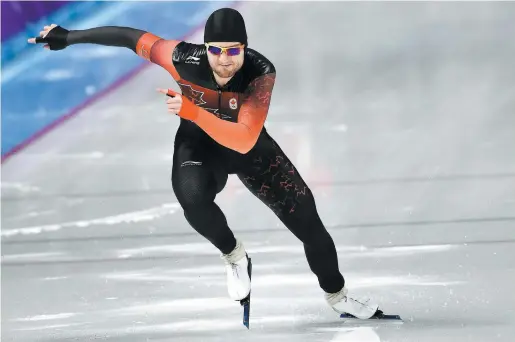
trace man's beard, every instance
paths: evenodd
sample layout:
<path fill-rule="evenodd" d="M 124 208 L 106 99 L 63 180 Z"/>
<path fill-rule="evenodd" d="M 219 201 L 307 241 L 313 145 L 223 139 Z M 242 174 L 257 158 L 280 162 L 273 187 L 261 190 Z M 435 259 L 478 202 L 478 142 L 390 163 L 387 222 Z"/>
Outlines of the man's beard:
<path fill-rule="evenodd" d="M 220 68 L 220 70 L 214 70 L 214 71 L 219 77 L 224 78 L 233 77 L 237 70 L 237 68 L 233 68 L 229 70 L 228 70 L 224 68 Z"/>

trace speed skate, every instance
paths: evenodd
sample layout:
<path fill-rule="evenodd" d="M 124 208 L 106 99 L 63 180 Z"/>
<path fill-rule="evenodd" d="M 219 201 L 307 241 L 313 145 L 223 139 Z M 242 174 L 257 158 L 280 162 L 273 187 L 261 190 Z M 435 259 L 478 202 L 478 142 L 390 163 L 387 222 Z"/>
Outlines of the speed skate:
<path fill-rule="evenodd" d="M 382 310 L 377 310 L 377 312 L 371 317 L 367 319 L 361 319 L 354 316 L 350 314 L 344 313 L 340 314 L 340 318 L 342 318 L 344 322 L 361 323 L 379 323 L 377 322 L 386 323 L 402 324 L 404 323 L 402 319 L 399 315 L 388 315 L 383 313 Z"/>
<path fill-rule="evenodd" d="M 388 322 L 392 321 L 398 323 L 402 323 L 402 320 L 399 315 L 385 315 L 382 310 L 379 309 L 379 305 L 370 301 L 368 298 L 355 299 L 348 294 L 348 289 L 344 286 L 341 290 L 335 293 L 326 293 L 325 296 L 326 301 L 340 316 L 345 321 L 360 322 L 358 323 L 367 322 L 376 322 L 381 321 Z"/>
<path fill-rule="evenodd" d="M 248 329 L 250 329 L 250 308 L 251 290 L 250 290 L 248 295 L 243 299 L 239 302 L 243 308 L 243 325 Z M 251 258 L 248 258 L 248 271 L 249 279 L 251 279 L 252 273 L 252 265 Z"/>
<path fill-rule="evenodd" d="M 249 258 L 241 241 L 237 240 L 235 248 L 228 254 L 222 254 L 221 257 L 225 263 L 227 282 L 227 286 L 229 297 L 234 300 L 239 302 L 243 308 L 243 323 L 249 330 L 251 282 L 252 267 L 251 258 Z"/>

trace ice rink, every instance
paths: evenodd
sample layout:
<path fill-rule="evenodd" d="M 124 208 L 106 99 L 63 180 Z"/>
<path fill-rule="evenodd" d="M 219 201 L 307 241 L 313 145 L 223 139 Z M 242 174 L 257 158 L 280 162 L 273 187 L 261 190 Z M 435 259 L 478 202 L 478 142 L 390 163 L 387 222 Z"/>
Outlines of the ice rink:
<path fill-rule="evenodd" d="M 166 113 L 164 100 L 155 87 L 177 87 L 163 68 L 148 66 L 116 90 L 85 108 L 82 112 L 9 159 L 2 167 L 2 341 L 237 341 L 416 342 L 515 341 L 515 3 L 450 3 L 248 2 L 238 7 L 246 19 L 250 46 L 267 56 L 277 67 L 277 81 L 266 128 L 288 154 L 314 192 L 320 214 L 337 245 L 341 270 L 352 294 L 368 296 L 379 302 L 384 312 L 403 316 L 404 324 L 346 324 L 326 305 L 315 277 L 310 272 L 301 245 L 279 220 L 232 176 L 224 192 L 217 199 L 236 235 L 244 241 L 254 264 L 250 331 L 241 324 L 242 308 L 227 297 L 223 263 L 216 250 L 188 226 L 170 185 L 174 137 L 179 121 Z M 203 30 L 189 40 L 201 42 Z"/>

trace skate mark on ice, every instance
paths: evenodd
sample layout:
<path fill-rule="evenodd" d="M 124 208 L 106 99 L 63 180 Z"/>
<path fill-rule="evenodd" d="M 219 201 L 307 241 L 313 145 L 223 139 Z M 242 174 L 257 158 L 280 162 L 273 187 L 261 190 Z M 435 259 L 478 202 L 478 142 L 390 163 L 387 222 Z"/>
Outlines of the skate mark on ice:
<path fill-rule="evenodd" d="M 451 220 L 439 220 L 411 221 L 365 223 L 329 225 L 327 227 L 328 230 L 337 230 L 361 228 L 382 228 L 402 226 L 414 226 L 429 225 L 452 224 L 482 223 L 503 222 L 510 222 L 515 221 L 515 216 L 513 217 L 495 217 L 473 218 L 467 218 Z M 29 239 L 21 241 L 2 241 L 3 244 L 38 243 L 61 242 L 101 240 L 118 240 L 120 236 L 91 236 L 87 237 L 77 237 L 50 239 Z M 197 232 L 183 232 L 171 233 L 147 234 L 136 234 L 124 236 L 124 239 L 166 238 L 167 237 L 179 237 L 198 236 Z M 266 232 L 283 232 L 284 228 L 280 224 L 278 228 L 248 229 L 243 232 L 246 234 L 258 234 Z M 508 238 L 501 240 L 493 240 L 487 241 L 475 240 L 466 242 L 466 244 L 486 244 L 509 243 L 515 242 L 515 239 Z M 9 231 L 6 236 L 13 235 Z M 17 235 L 22 232 L 16 232 Z"/>
<path fill-rule="evenodd" d="M 2 229 L 1 234 L 2 237 L 8 237 L 20 235 L 40 234 L 44 232 L 51 232 L 60 230 L 66 228 L 84 228 L 97 225 L 114 225 L 124 223 L 132 223 L 149 221 L 157 219 L 166 215 L 174 214 L 180 207 L 179 203 L 174 202 L 172 203 L 166 203 L 160 206 L 147 209 L 120 214 L 101 218 L 68 222 L 64 223 L 20 228 L 6 229 Z"/>
<path fill-rule="evenodd" d="M 364 185 L 395 183 L 430 182 L 441 181 L 462 181 L 484 179 L 492 179 L 515 178 L 515 173 L 501 173 L 497 174 L 480 174 L 476 175 L 472 174 L 453 175 L 429 177 L 390 178 L 367 180 L 343 181 L 335 181 L 327 182 L 314 180 L 310 182 L 310 187 L 330 187 Z M 146 190 L 142 189 L 87 193 L 72 193 L 34 194 L 29 198 L 21 197 L 13 197 L 7 196 L 3 197 L 3 201 L 30 201 L 62 197 L 69 198 L 121 197 L 154 194 L 172 194 L 174 190 L 166 189 L 158 189 Z M 22 183 L 3 183 L 1 187 L 17 189 L 22 192 L 39 192 L 41 189 Z"/>
<path fill-rule="evenodd" d="M 122 308 L 103 311 L 103 314 L 119 316 L 164 315 L 176 313 L 181 315 L 188 312 L 195 312 L 209 310 L 215 311 L 234 308 L 235 307 L 234 302 L 224 297 L 211 297 L 207 298 L 191 298 L 163 301 L 147 304 L 127 306 Z"/>
<path fill-rule="evenodd" d="M 59 313 L 57 314 L 53 314 L 39 315 L 26 317 L 22 318 L 12 319 L 9 321 L 18 322 L 29 322 L 40 321 L 55 320 L 69 318 L 73 317 L 78 315 L 78 313 Z"/>
<path fill-rule="evenodd" d="M 74 327 L 89 324 L 87 323 L 82 323 L 76 322 L 78 323 L 58 324 L 48 325 L 32 327 L 18 328 L 12 330 L 15 331 L 29 331 L 48 330 L 53 330 L 71 327 Z"/>

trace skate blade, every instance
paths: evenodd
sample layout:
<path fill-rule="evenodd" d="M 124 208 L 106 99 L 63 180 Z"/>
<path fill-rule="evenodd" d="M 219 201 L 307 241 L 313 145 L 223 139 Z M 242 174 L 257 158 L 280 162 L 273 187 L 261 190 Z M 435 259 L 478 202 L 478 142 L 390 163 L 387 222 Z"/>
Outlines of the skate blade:
<path fill-rule="evenodd" d="M 250 291 L 247 297 L 241 300 L 240 303 L 244 310 L 243 311 L 243 325 L 248 329 L 250 329 L 250 307 L 251 291 Z M 251 280 L 252 268 L 251 259 L 249 257 L 248 262 L 248 269 L 249 277 Z"/>
<path fill-rule="evenodd" d="M 371 318 L 367 319 L 360 319 L 350 314 L 340 314 L 340 318 L 344 319 L 344 321 L 363 324 L 389 323 L 392 324 L 403 324 L 404 322 L 399 315 L 388 315 L 384 314 L 380 309 Z"/>

